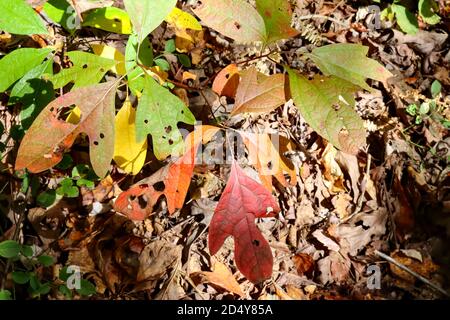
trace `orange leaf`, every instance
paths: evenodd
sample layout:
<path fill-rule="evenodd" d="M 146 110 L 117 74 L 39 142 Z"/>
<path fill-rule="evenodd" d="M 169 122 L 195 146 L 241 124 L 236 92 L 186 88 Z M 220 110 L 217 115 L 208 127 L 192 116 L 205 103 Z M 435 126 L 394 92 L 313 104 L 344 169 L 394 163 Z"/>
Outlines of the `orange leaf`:
<path fill-rule="evenodd" d="M 279 150 L 277 150 L 271 140 L 271 137 L 267 134 L 257 134 L 244 132 L 240 132 L 241 135 L 249 153 L 249 160 L 251 164 L 255 166 L 258 171 L 262 183 L 268 191 L 272 192 L 272 176 L 274 176 L 285 188 L 288 184 L 284 176 L 284 172 L 288 173 L 291 178 L 289 183 L 294 186 L 297 182 L 296 170 L 286 164 L 287 159 L 279 153 L 282 149 L 287 149 L 290 142 L 285 138 L 281 136 L 274 136 L 279 138 Z"/>
<path fill-rule="evenodd" d="M 234 98 L 240 81 L 239 70 L 235 64 L 230 64 L 219 72 L 216 76 L 212 86 L 213 91 L 217 93 L 218 95 L 223 96 Z"/>
<path fill-rule="evenodd" d="M 276 74 L 271 76 L 267 76 L 257 71 L 255 67 L 251 67 L 242 73 L 241 80 L 237 90 L 235 104 L 234 108 L 231 113 L 233 115 L 246 112 L 270 112 L 286 102 L 285 93 L 285 76 L 282 74 Z"/>
<path fill-rule="evenodd" d="M 140 181 L 134 185 L 128 190 L 120 194 L 116 201 L 114 206 L 116 211 L 124 214 L 133 220 L 143 220 L 151 214 L 154 206 L 162 194 L 166 197 L 168 208 L 170 214 L 174 213 L 177 209 L 181 209 L 188 191 L 195 164 L 195 156 L 200 144 L 209 142 L 219 129 L 218 127 L 208 126 L 203 126 L 190 133 L 186 139 L 186 153 L 175 161 L 162 168 L 151 176 Z"/>
<path fill-rule="evenodd" d="M 242 297 L 244 296 L 244 293 L 233 275 L 226 265 L 220 262 L 217 262 L 213 264 L 212 272 L 196 272 L 191 275 L 191 277 L 195 278 L 199 277 L 201 282 L 205 282 L 209 283 L 214 286 L 217 286 L 228 291 L 236 294 Z"/>

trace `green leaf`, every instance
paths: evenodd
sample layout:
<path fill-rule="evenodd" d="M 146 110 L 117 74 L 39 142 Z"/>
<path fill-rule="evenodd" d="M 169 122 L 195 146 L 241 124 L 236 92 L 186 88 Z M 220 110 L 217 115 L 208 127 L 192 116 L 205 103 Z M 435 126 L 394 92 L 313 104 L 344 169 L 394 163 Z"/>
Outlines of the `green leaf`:
<path fill-rule="evenodd" d="M 124 3 L 126 10 L 130 16 L 133 26 L 133 30 L 138 34 L 138 43 L 140 43 L 155 29 L 161 24 L 171 11 L 175 7 L 177 0 L 124 0 Z"/>
<path fill-rule="evenodd" d="M 32 247 L 28 245 L 22 245 L 21 251 L 24 256 L 27 257 L 32 257 L 34 255 L 34 251 Z"/>
<path fill-rule="evenodd" d="M 72 33 L 74 32 L 79 24 L 78 17 L 74 8 L 65 0 L 48 0 L 44 5 L 43 10 L 52 21 L 62 26 L 63 28 Z"/>
<path fill-rule="evenodd" d="M 45 255 L 42 255 L 37 258 L 37 259 L 44 267 L 48 267 L 53 265 L 54 264 L 54 260 L 53 257 Z"/>
<path fill-rule="evenodd" d="M 56 198 L 56 191 L 54 190 L 48 190 L 38 195 L 37 199 L 37 204 L 42 207 L 47 208 L 49 207 L 55 202 Z"/>
<path fill-rule="evenodd" d="M 371 89 L 366 82 L 367 78 L 377 80 L 385 83 L 392 75 L 389 71 L 384 68 L 381 64 L 374 60 L 366 57 L 369 48 L 368 47 L 356 44 L 337 44 L 329 45 L 314 49 L 311 54 L 307 54 L 317 65 L 325 75 L 333 75 L 348 81 L 370 91 Z"/>
<path fill-rule="evenodd" d="M 431 93 L 433 98 L 435 98 L 440 94 L 442 90 L 442 86 L 440 82 L 438 80 L 434 80 L 431 86 Z"/>
<path fill-rule="evenodd" d="M 403 31 L 409 34 L 415 34 L 418 32 L 419 28 L 417 19 L 414 14 L 410 12 L 407 8 L 401 5 L 395 4 L 391 4 L 391 8 L 394 13 L 397 20 L 397 23 L 402 30 Z"/>
<path fill-rule="evenodd" d="M 13 258 L 18 257 L 18 256 L 21 251 L 22 246 L 17 242 L 12 240 L 6 240 L 0 243 L 0 256 L 6 258 Z"/>
<path fill-rule="evenodd" d="M 56 90 L 57 89 L 62 88 L 70 82 L 74 82 L 73 89 L 84 87 L 99 83 L 110 68 L 114 67 L 117 61 L 105 58 L 90 53 L 78 51 L 72 51 L 67 54 L 74 65 L 70 68 L 65 69 L 50 78 L 53 83 Z"/>
<path fill-rule="evenodd" d="M 41 284 L 37 291 L 40 295 L 45 295 L 49 293 L 51 289 L 50 283 L 44 283 L 46 284 Z"/>
<path fill-rule="evenodd" d="M 412 116 L 416 116 L 417 114 L 418 109 L 416 104 L 411 104 L 407 106 L 406 111 L 406 112 Z"/>
<path fill-rule="evenodd" d="M 65 196 L 70 198 L 77 197 L 78 197 L 79 193 L 78 187 L 74 186 L 73 183 L 72 179 L 68 178 L 66 178 L 61 181 L 60 185 L 61 186 L 56 189 L 56 193 L 61 196 Z"/>
<path fill-rule="evenodd" d="M 439 9 L 437 4 L 438 3 L 433 0 L 419 0 L 418 9 L 419 9 L 419 13 L 425 23 L 432 25 L 437 24 L 441 21 L 441 19 L 439 15 L 435 13 Z"/>
<path fill-rule="evenodd" d="M 292 11 L 289 2 L 286 0 L 256 0 L 256 6 L 257 10 L 262 17 L 264 21 L 265 27 L 267 34 L 266 42 L 270 43 L 279 40 L 294 37 L 300 33 L 297 30 L 291 27 Z"/>
<path fill-rule="evenodd" d="M 15 283 L 22 285 L 28 283 L 28 282 L 30 279 L 30 275 L 28 272 L 24 272 L 18 271 L 16 272 L 12 272 L 12 278 Z"/>
<path fill-rule="evenodd" d="M 130 18 L 127 12 L 121 9 L 114 7 L 106 7 L 102 8 L 99 8 L 89 11 L 82 24 L 82 26 L 87 26 L 115 33 L 124 34 L 131 34 L 132 31 Z"/>
<path fill-rule="evenodd" d="M 24 129 L 28 129 L 34 120 L 46 105 L 54 99 L 54 89 L 52 83 L 43 78 L 43 74 L 48 74 L 52 72 L 53 60 L 48 60 L 31 70 L 15 84 L 11 91 L 9 102 L 10 105 L 20 103 L 22 106 L 19 116 L 21 121 L 21 124 Z"/>
<path fill-rule="evenodd" d="M 29 35 L 36 34 L 49 34 L 42 20 L 36 12 L 23 0 L 2 0 L 0 3 L 0 29 L 13 34 Z"/>
<path fill-rule="evenodd" d="M 0 290 L 0 301 L 12 300 L 11 293 L 10 291 L 6 290 Z"/>
<path fill-rule="evenodd" d="M 168 39 L 170 40 L 166 41 L 165 46 L 165 50 L 163 50 L 167 53 L 172 53 L 176 51 L 176 47 L 175 40 L 173 39 Z"/>
<path fill-rule="evenodd" d="M 47 48 L 42 49 L 26 48 L 20 48 L 22 49 L 17 49 L 5 56 L 0 60 L 0 92 L 6 91 L 12 84 L 21 78 L 29 71 L 39 65 L 48 55 L 53 49 Z"/>
<path fill-rule="evenodd" d="M 158 66 L 164 71 L 168 71 L 170 70 L 170 66 L 168 62 L 166 61 L 168 60 L 162 59 L 157 59 L 153 62 Z"/>
<path fill-rule="evenodd" d="M 185 54 L 177 54 L 179 62 L 184 66 L 184 67 L 189 68 L 192 66 L 189 56 L 188 56 Z"/>
<path fill-rule="evenodd" d="M 289 69 L 288 69 L 291 93 L 295 104 L 306 121 L 317 133 L 326 139 L 336 147 L 347 153 L 356 154 L 361 147 L 365 145 L 365 131 L 363 122 L 354 109 L 355 104 L 354 95 L 358 88 L 357 86 L 342 79 L 334 77 L 328 77 L 316 76 L 313 80 L 309 80 L 305 77 Z"/>
<path fill-rule="evenodd" d="M 157 84 L 155 80 L 150 77 L 146 77 L 144 90 L 137 109 L 136 120 L 136 141 L 142 141 L 146 138 L 148 134 L 152 135 L 153 144 L 155 156 L 161 160 L 170 155 L 181 155 L 184 151 L 184 143 L 180 132 L 177 127 L 178 122 L 183 122 L 189 124 L 195 124 L 195 118 L 191 112 L 178 97 L 174 95 L 168 90 Z"/>
<path fill-rule="evenodd" d="M 256 9 L 249 3 L 245 0 L 202 0 L 200 5 L 192 11 L 209 27 L 238 42 L 243 43 L 258 41 L 266 41 L 267 37 L 265 24 L 263 19 Z"/>
<path fill-rule="evenodd" d="M 72 291 L 65 285 L 60 285 L 58 288 L 59 292 L 63 294 L 67 299 L 72 299 L 73 297 Z"/>
<path fill-rule="evenodd" d="M 76 289 L 76 290 L 80 295 L 85 296 L 90 296 L 96 293 L 96 286 L 89 281 L 84 279 L 81 279 L 80 283 L 81 287 L 80 289 Z"/>
<path fill-rule="evenodd" d="M 130 87 L 134 94 L 142 92 L 144 84 L 144 80 L 143 71 L 140 67 L 137 67 L 137 61 L 142 65 L 147 67 L 151 67 L 153 63 L 153 49 L 151 44 L 148 38 L 144 39 L 140 45 L 140 47 L 138 43 L 137 34 L 133 33 L 129 38 L 127 44 L 125 54 L 125 67 L 128 74 L 127 76 Z M 139 58 L 137 56 L 139 48 Z"/>
<path fill-rule="evenodd" d="M 84 186 L 91 189 L 95 187 L 95 183 L 92 181 L 87 179 L 81 178 L 76 181 L 77 186 L 80 187 Z"/>

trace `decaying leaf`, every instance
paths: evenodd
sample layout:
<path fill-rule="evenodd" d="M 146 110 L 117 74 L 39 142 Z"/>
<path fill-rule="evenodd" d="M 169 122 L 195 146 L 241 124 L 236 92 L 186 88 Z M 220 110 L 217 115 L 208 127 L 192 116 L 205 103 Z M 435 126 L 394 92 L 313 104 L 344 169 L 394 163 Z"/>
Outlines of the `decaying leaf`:
<path fill-rule="evenodd" d="M 238 295 L 244 298 L 244 293 L 233 275 L 226 265 L 220 262 L 215 262 L 212 268 L 212 272 L 208 272 L 204 271 L 202 272 L 198 272 L 191 274 L 191 277 L 196 278 L 200 278 L 200 282 L 206 282 Z"/>
<path fill-rule="evenodd" d="M 328 77 L 316 76 L 313 80 L 309 80 L 305 77 L 296 73 L 288 68 L 291 94 L 295 104 L 309 125 L 322 136 L 338 148 L 347 153 L 356 154 L 361 147 L 365 145 L 365 131 L 363 122 L 354 109 L 355 104 L 354 93 L 358 90 L 357 86 L 345 80 L 334 77 Z"/>
<path fill-rule="evenodd" d="M 236 64 L 230 64 L 219 72 L 214 80 L 212 87 L 212 90 L 221 96 L 225 96 L 227 97 L 234 98 L 240 81 L 239 71 Z"/>
<path fill-rule="evenodd" d="M 133 220 L 143 220 L 152 213 L 153 207 L 157 202 L 160 196 L 163 195 L 167 198 L 168 209 L 169 213 L 173 213 L 178 209 L 182 208 L 190 183 L 195 163 L 195 157 L 197 149 L 201 143 L 207 143 L 215 134 L 220 128 L 209 126 L 204 126 L 196 130 L 186 138 L 187 152 L 180 158 L 174 162 L 164 167 L 148 178 L 142 180 L 134 185 L 128 190 L 120 195 L 116 201 L 114 206 L 117 211 L 124 214 Z"/>
<path fill-rule="evenodd" d="M 254 66 L 242 72 L 240 82 L 236 94 L 235 105 L 231 113 L 233 115 L 246 112 L 269 112 L 284 104 L 286 101 L 284 85 L 285 81 L 285 76 L 282 74 L 267 76 L 258 72 Z"/>
<path fill-rule="evenodd" d="M 290 184 L 294 186 L 297 182 L 297 178 L 295 170 L 292 166 L 292 164 L 288 165 L 287 159 L 278 152 L 282 150 L 281 146 L 290 142 L 286 139 L 279 136 L 272 136 L 276 143 L 276 147 L 268 134 L 258 134 L 243 132 L 239 132 L 249 152 L 249 163 L 253 165 L 257 168 L 262 183 L 266 189 L 270 192 L 272 191 L 272 175 L 284 186 L 287 187 L 288 183 L 284 176 L 284 172 L 290 175 Z"/>
<path fill-rule="evenodd" d="M 104 177 L 109 168 L 114 151 L 114 106 L 116 82 L 108 82 L 79 89 L 64 95 L 53 101 L 41 112 L 27 132 L 20 145 L 16 161 L 16 170 L 26 169 L 36 173 L 46 170 L 57 164 L 62 160 L 64 152 L 71 147 L 79 133 L 85 133 L 89 136 L 91 164 L 95 172 L 99 177 Z M 78 124 L 67 123 L 61 116 L 65 109 L 76 104 L 81 109 L 81 118 Z"/>
<path fill-rule="evenodd" d="M 254 7 L 245 0 L 224 0 L 220 1 L 210 0 L 202 0 L 200 5 L 193 9 L 194 13 L 208 26 L 218 31 L 224 35 L 233 39 L 239 42 L 243 42 L 264 41 L 266 38 L 266 31 L 263 19 L 262 18 Z"/>
<path fill-rule="evenodd" d="M 255 181 L 248 177 L 234 160 L 231 167 L 230 176 L 226 187 L 222 194 L 209 227 L 209 234 L 208 238 L 210 252 L 212 255 L 216 254 L 223 244 L 226 239 L 230 236 L 234 237 L 235 251 L 235 260 L 238 268 L 248 280 L 254 283 L 259 283 L 271 277 L 273 265 L 273 258 L 270 246 L 257 227 L 254 221 L 256 218 L 273 217 L 281 210 L 271 194 L 265 188 Z"/>

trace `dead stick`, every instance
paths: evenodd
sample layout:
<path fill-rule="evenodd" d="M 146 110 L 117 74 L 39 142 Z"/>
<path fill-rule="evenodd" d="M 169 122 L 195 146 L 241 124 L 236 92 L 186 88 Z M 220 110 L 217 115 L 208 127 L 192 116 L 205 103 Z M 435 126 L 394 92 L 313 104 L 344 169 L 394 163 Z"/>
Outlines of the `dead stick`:
<path fill-rule="evenodd" d="M 417 278 L 424 283 L 448 297 L 450 297 L 450 294 L 440 287 L 431 282 L 430 281 L 419 274 L 413 271 L 404 265 L 398 262 L 394 259 L 387 255 L 377 250 L 373 251 L 380 257 L 395 265 L 401 269 L 407 272 Z"/>

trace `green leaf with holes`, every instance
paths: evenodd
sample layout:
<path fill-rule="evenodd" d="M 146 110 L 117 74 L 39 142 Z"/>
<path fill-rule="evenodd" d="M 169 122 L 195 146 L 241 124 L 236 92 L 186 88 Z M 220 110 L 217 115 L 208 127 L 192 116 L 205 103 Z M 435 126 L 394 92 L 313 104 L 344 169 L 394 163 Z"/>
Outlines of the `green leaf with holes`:
<path fill-rule="evenodd" d="M 161 86 L 152 78 L 148 76 L 145 79 L 144 89 L 138 105 L 136 117 L 136 141 L 142 141 L 146 138 L 148 134 L 152 135 L 153 146 L 155 155 L 160 161 L 170 155 L 176 156 L 181 155 L 184 151 L 184 144 L 182 136 L 177 126 L 180 121 L 189 124 L 195 124 L 195 118 L 191 112 L 180 99 L 165 88 Z"/>
<path fill-rule="evenodd" d="M 20 103 L 22 107 L 19 115 L 23 129 L 28 129 L 34 120 L 46 105 L 54 99 L 54 91 L 53 84 L 47 80 L 44 74 L 52 74 L 53 60 L 48 60 L 28 72 L 28 73 L 15 84 L 11 91 L 9 103 L 11 105 Z"/>
<path fill-rule="evenodd" d="M 78 51 L 72 51 L 67 54 L 73 64 L 73 66 L 69 68 L 61 70 L 59 73 L 49 78 L 54 84 L 55 89 L 60 89 L 72 81 L 74 84 L 73 89 L 84 87 L 99 83 L 110 68 L 114 67 L 117 61 L 105 58 L 90 53 Z"/>
<path fill-rule="evenodd" d="M 41 49 L 27 48 L 20 48 L 22 49 L 17 49 L 0 59 L 0 92 L 6 91 L 9 87 L 26 74 L 31 70 L 37 66 L 48 56 L 52 49 L 48 48 Z"/>
<path fill-rule="evenodd" d="M 124 3 L 126 10 L 129 14 L 133 25 L 133 30 L 138 34 L 138 42 L 140 43 L 154 30 L 160 25 L 169 14 L 175 6 L 178 0 L 124 0 Z"/>
<path fill-rule="evenodd" d="M 0 0 L 0 30 L 2 30 L 14 34 L 28 35 L 37 34 L 48 34 L 48 32 L 43 21 L 37 13 L 27 4 L 25 0 Z"/>
<path fill-rule="evenodd" d="M 88 12 L 81 26 L 87 26 L 115 33 L 122 34 L 131 34 L 132 30 L 130 17 L 129 17 L 128 13 L 121 9 L 114 7 L 106 7 L 94 9 Z"/>
<path fill-rule="evenodd" d="M 347 44 L 343 43 L 324 46 L 315 49 L 308 55 L 316 64 L 325 75 L 333 75 L 348 81 L 370 91 L 371 89 L 366 82 L 366 78 L 377 80 L 385 83 L 393 75 L 375 60 L 366 57 L 369 49 L 368 47 L 356 44 Z"/>
<path fill-rule="evenodd" d="M 355 103 L 354 94 L 359 90 L 357 86 L 345 80 L 334 77 L 330 77 L 316 76 L 312 81 L 292 70 L 288 69 L 291 94 L 295 104 L 308 124 L 320 135 L 326 139 L 336 147 L 347 153 L 356 154 L 361 147 L 365 145 L 365 131 L 363 122 L 354 109 Z"/>

